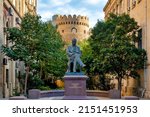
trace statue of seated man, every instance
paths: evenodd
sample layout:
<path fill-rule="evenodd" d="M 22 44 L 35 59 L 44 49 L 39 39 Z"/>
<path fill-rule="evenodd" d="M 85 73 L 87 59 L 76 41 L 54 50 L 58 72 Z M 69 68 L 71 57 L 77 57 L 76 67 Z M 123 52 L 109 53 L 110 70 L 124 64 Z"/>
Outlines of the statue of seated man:
<path fill-rule="evenodd" d="M 67 53 L 69 60 L 68 64 L 68 68 L 67 72 L 73 72 L 71 71 L 76 72 L 77 66 L 78 63 L 80 66 L 80 68 L 85 66 L 85 63 L 84 65 L 80 58 L 81 56 L 81 52 L 80 48 L 76 45 L 77 41 L 78 40 L 74 39 L 72 40 L 72 44 L 70 47 L 69 45 L 67 49 Z M 73 70 L 71 70 L 71 63 L 73 63 Z"/>

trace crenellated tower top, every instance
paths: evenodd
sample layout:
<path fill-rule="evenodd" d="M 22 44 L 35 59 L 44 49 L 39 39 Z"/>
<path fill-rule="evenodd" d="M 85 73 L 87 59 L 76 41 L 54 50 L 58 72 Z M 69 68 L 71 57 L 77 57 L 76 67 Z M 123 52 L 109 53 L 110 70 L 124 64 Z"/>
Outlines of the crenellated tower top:
<path fill-rule="evenodd" d="M 72 24 L 80 25 L 84 25 L 88 27 L 89 27 L 89 18 L 87 16 L 75 15 L 71 16 L 73 15 L 54 15 L 52 18 L 53 22 L 57 25 L 61 25 Z"/>

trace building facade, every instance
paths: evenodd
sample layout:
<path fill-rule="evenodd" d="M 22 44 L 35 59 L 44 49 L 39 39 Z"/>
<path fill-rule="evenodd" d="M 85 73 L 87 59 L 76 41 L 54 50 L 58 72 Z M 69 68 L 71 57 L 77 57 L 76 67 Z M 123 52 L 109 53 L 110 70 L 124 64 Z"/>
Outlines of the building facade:
<path fill-rule="evenodd" d="M 65 16 L 59 15 L 54 15 L 52 19 L 53 24 L 56 25 L 57 29 L 57 30 L 61 35 L 64 41 L 67 42 L 71 42 L 72 39 L 75 38 L 79 41 L 82 41 L 83 39 L 87 39 L 89 36 L 90 35 L 89 30 L 89 21 L 88 17 L 84 16 L 80 16 L 79 14 L 79 16 L 73 15 L 74 16 L 68 15 L 69 16 L 63 15 Z"/>
<path fill-rule="evenodd" d="M 2 46 L 3 40 L 3 4 L 2 0 L 0 0 L 0 48 Z M 3 96 L 3 92 L 2 94 L 3 88 L 3 83 L 2 70 L 2 54 L 0 54 L 0 98 L 4 97 Z"/>
<path fill-rule="evenodd" d="M 0 0 L 0 19 L 3 19 L 1 20 L 0 21 L 0 46 L 3 45 L 9 46 L 10 44 L 8 39 L 7 41 L 7 34 L 6 32 L 7 28 L 16 27 L 20 27 L 21 20 L 24 15 L 24 14 L 29 12 L 34 15 L 35 13 L 36 15 L 37 0 Z M 13 96 L 13 92 L 14 94 L 17 89 L 18 92 L 20 88 L 19 83 L 19 78 L 18 78 L 20 74 L 22 66 L 21 62 L 12 60 L 8 57 L 6 56 L 2 53 L 0 53 L 0 91 L 0 98 L 6 98 L 10 96 Z"/>
<path fill-rule="evenodd" d="M 148 60 L 144 67 L 144 71 L 142 72 L 141 73 L 142 78 L 141 76 L 139 87 L 145 88 L 146 89 L 145 96 L 146 98 L 150 98 L 150 45 L 149 47 L 150 41 L 150 35 L 149 37 L 150 31 L 150 12 L 149 14 L 150 8 L 150 0 L 108 0 L 108 1 L 103 10 L 104 10 L 105 16 L 106 21 L 107 19 L 108 18 L 110 13 L 120 14 L 125 13 L 130 15 L 130 17 L 134 18 L 136 22 L 137 22 L 140 27 L 138 31 L 139 37 L 138 47 L 143 48 L 147 51 Z M 133 90 L 136 86 L 137 88 L 137 81 L 133 79 L 128 80 L 124 81 L 124 88 L 126 95 L 131 95 L 130 91 L 135 91 Z"/>

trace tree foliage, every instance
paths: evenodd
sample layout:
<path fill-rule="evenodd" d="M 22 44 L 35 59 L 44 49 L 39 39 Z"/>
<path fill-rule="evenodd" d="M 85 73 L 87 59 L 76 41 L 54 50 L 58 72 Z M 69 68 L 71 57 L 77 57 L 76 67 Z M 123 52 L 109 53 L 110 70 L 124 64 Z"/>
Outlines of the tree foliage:
<path fill-rule="evenodd" d="M 67 60 L 64 48 L 64 43 L 62 40 L 60 35 L 56 30 L 51 23 L 52 22 L 43 22 L 40 20 L 40 16 L 35 16 L 28 14 L 26 14 L 21 23 L 20 28 L 12 28 L 8 29 L 8 41 L 13 44 L 9 45 L 10 46 L 3 45 L 3 52 L 9 57 L 14 60 L 18 60 L 22 61 L 30 68 L 30 72 L 34 75 L 40 77 L 38 78 L 44 79 L 48 77 L 49 75 L 55 77 L 61 77 L 65 73 L 66 67 L 66 60 Z"/>
<path fill-rule="evenodd" d="M 121 92 L 121 87 L 122 79 L 128 76 L 135 78 L 139 77 L 137 70 L 143 69 L 147 58 L 146 55 L 146 51 L 143 49 L 137 48 L 136 45 L 138 41 L 137 31 L 139 27 L 134 19 L 129 17 L 129 15 L 124 14 L 117 16 L 119 15 L 110 14 L 110 16 L 107 21 L 98 21 L 96 25 L 92 30 L 92 34 L 88 41 L 92 51 L 92 55 L 93 57 L 90 64 L 86 59 L 85 62 L 89 63 L 90 68 L 90 72 L 97 74 L 106 73 L 113 75 L 118 81 L 118 88 Z M 87 57 L 89 56 L 88 54 Z"/>

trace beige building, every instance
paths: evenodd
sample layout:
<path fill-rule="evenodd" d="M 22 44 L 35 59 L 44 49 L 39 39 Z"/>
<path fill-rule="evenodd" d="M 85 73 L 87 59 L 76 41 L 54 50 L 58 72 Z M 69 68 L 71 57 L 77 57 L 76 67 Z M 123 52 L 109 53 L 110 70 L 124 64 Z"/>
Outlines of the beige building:
<path fill-rule="evenodd" d="M 145 97 L 147 98 L 150 98 L 150 35 L 149 37 L 150 31 L 150 12 L 149 14 L 150 8 L 150 0 L 108 0 L 108 1 L 103 10 L 104 10 L 105 14 L 105 18 L 106 20 L 109 16 L 109 13 L 121 14 L 124 13 L 128 14 L 138 22 L 138 24 L 140 27 L 138 31 L 139 37 L 139 41 L 138 46 L 139 48 L 143 48 L 147 51 L 148 59 L 147 63 L 144 68 L 144 72 L 140 75 L 143 76 L 140 81 L 140 85 L 139 83 L 138 87 L 141 87 L 146 89 Z M 124 81 L 124 85 L 123 92 L 124 90 L 124 95 L 131 95 L 131 94 L 137 86 L 138 82 L 137 81 L 130 78 L 130 80 L 128 80 Z"/>
<path fill-rule="evenodd" d="M 52 19 L 52 21 L 57 28 L 57 30 L 61 35 L 64 41 L 66 42 L 70 42 L 73 38 L 77 38 L 80 41 L 84 39 L 87 39 L 89 36 L 90 35 L 89 30 L 89 21 L 88 17 L 84 16 L 80 16 L 79 14 L 79 16 L 73 15 L 74 16 L 68 15 L 69 16 L 63 15 L 65 16 L 59 15 L 54 15 Z"/>
<path fill-rule="evenodd" d="M 21 20 L 25 13 L 29 12 L 33 14 L 36 14 L 37 0 L 0 0 L 0 46 L 3 45 L 9 46 L 10 44 L 8 40 L 7 39 L 7 35 L 6 30 L 7 28 L 16 27 L 20 27 Z M 0 98 L 6 98 L 13 95 L 13 94 L 17 89 L 19 92 L 19 80 L 18 78 L 22 70 L 22 66 L 21 62 L 12 60 L 8 57 L 6 56 L 2 53 L 0 53 L 0 91 Z"/>

